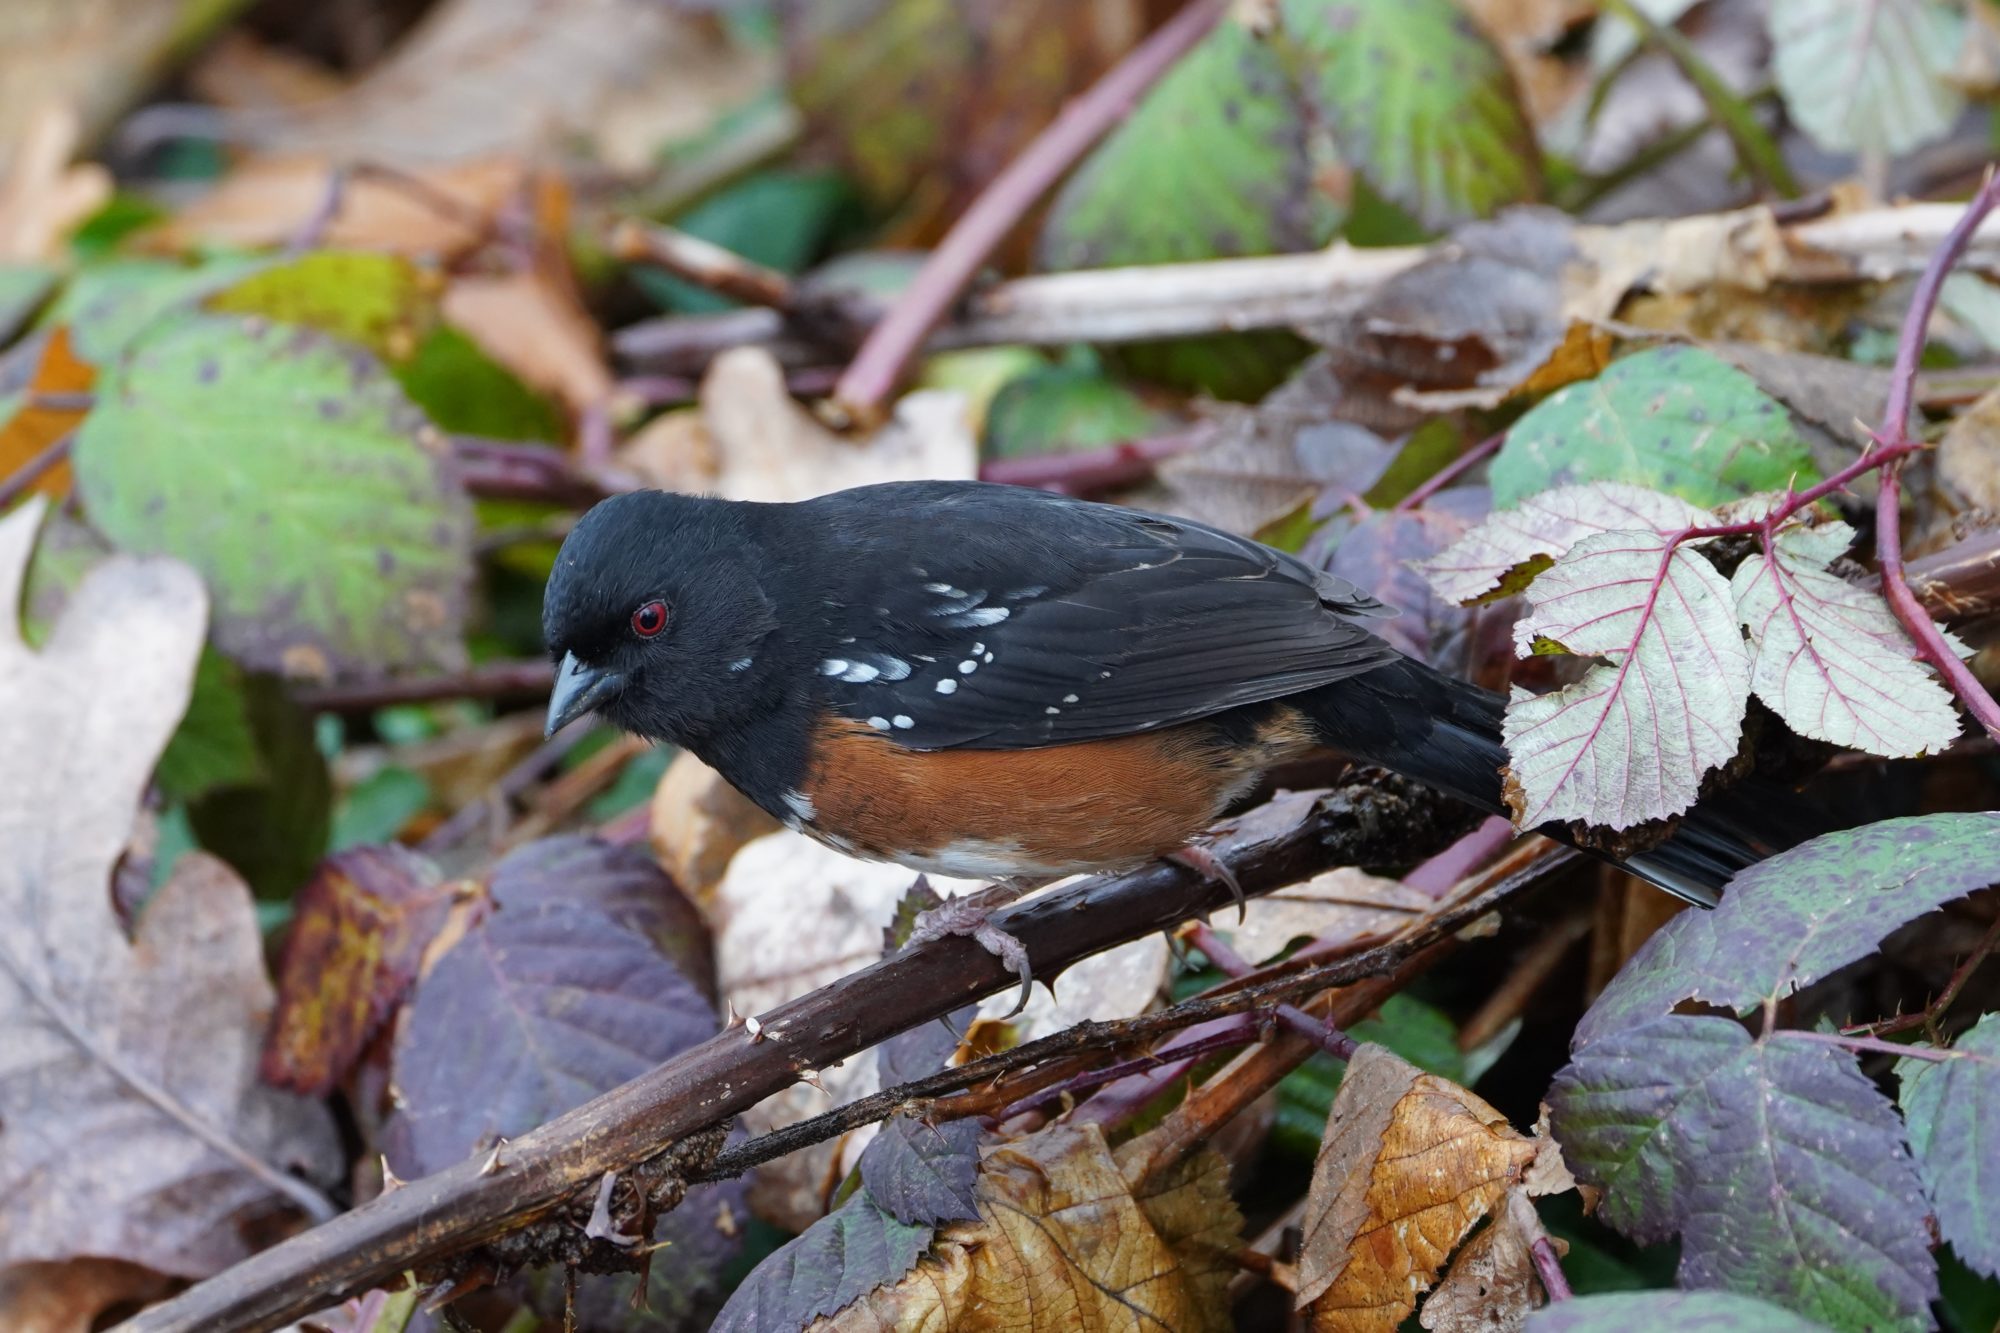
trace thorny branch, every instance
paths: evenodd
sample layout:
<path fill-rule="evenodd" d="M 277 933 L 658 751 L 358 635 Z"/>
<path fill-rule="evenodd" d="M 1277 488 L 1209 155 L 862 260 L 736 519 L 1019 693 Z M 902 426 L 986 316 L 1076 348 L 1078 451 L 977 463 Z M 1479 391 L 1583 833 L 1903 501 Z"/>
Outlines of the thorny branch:
<path fill-rule="evenodd" d="M 418 1267 L 535 1225 L 562 1210 L 548 1245 L 575 1243 L 563 1218 L 574 1201 L 586 1217 L 603 1173 L 633 1171 L 672 1147 L 709 1133 L 763 1098 L 897 1034 L 1016 983 L 1011 971 L 972 941 L 953 937 L 907 950 L 760 1016 L 756 1036 L 738 1026 L 510 1143 L 488 1161 L 475 1159 L 412 1182 L 260 1254 L 135 1318 L 131 1333 L 235 1333 L 272 1328 Z M 1399 779 L 1386 778 L 1333 791 L 1284 797 L 1237 820 L 1213 848 L 1249 893 L 1264 893 L 1336 864 L 1410 864 L 1463 827 L 1464 814 L 1450 803 Z M 1025 944 L 1037 975 L 1050 978 L 1084 957 L 1223 906 L 1229 890 L 1175 864 L 1157 863 L 1126 874 L 1093 879 L 1039 896 L 1004 913 L 1000 924 Z M 1119 1030 L 1117 1040 L 1137 1039 L 1200 1019 L 1247 1011 L 1343 981 L 1403 967 L 1432 935 L 1423 932 L 1363 955 L 1292 973 L 1277 981 L 1195 1000 L 1169 1020 L 1150 1014 Z M 1058 1036 L 996 1056 L 980 1077 L 1083 1047 L 1080 1037 Z M 912 1086 L 908 1095 L 935 1096 L 954 1089 L 969 1072 L 962 1068 Z M 1447 933 L 1492 904 L 1471 903 L 1434 918 L 1431 931 Z M 675 1167 L 693 1179 L 737 1159 L 697 1157 Z M 862 1123 L 895 1109 L 872 1103 Z M 510 1238 L 510 1254 L 528 1243 Z M 767 1139 L 765 1150 L 790 1150 Z"/>

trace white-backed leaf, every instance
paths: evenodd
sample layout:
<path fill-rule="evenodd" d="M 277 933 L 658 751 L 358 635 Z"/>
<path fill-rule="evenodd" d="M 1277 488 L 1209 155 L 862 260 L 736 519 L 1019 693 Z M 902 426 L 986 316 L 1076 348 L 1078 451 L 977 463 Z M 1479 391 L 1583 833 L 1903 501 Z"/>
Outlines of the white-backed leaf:
<path fill-rule="evenodd" d="M 1903 153 L 1946 134 L 1964 106 L 1963 93 L 1947 78 L 1965 38 L 1966 15 L 1962 6 L 1943 0 L 1772 0 L 1767 17 L 1773 43 L 1772 70 L 1791 119 L 1818 145 L 1832 151 L 1874 151 L 1891 155 Z"/>
<path fill-rule="evenodd" d="M 1824 566 L 1850 544 L 1854 531 L 1842 522 L 1811 528 L 1791 527 L 1747 555 L 1730 585 L 1738 613 L 1756 649 L 1751 681 L 1755 694 L 1800 735 L 1887 757 L 1908 757 L 1945 748 L 1958 736 L 1962 725 L 1949 693 L 1931 674 L 1881 594 L 1844 581 Z"/>
<path fill-rule="evenodd" d="M 1413 564 L 1443 599 L 1463 604 L 1515 593 L 1584 537 L 1611 531 L 1656 531 L 1667 533 L 1714 521 L 1708 513 L 1676 496 L 1621 482 L 1597 482 L 1561 487 L 1529 496 L 1519 506 L 1494 514 L 1437 555 Z"/>
<path fill-rule="evenodd" d="M 1528 594 L 1534 610 L 1515 627 L 1520 652 L 1563 652 L 1607 658 L 1576 683 L 1543 697 L 1518 693 L 1508 706 L 1504 731 L 1518 793 L 1517 819 L 1522 828 L 1571 819 L 1617 829 L 1676 814 L 1692 805 L 1704 774 L 1736 753 L 1749 692 L 1750 665 L 1724 578 L 1692 549 L 1656 532 L 1611 532 L 1584 538 L 1534 583 Z"/>

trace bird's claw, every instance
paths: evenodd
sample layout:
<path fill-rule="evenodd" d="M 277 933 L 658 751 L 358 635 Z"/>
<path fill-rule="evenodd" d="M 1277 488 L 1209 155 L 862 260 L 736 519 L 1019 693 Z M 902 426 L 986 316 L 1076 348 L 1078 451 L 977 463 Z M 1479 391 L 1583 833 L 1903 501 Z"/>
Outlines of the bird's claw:
<path fill-rule="evenodd" d="M 1033 976 L 1027 950 L 1018 938 L 1001 929 L 992 919 L 996 910 L 1020 897 L 1023 888 L 1003 881 L 980 891 L 947 899 L 941 904 L 918 915 L 908 942 L 909 947 L 954 935 L 968 937 L 999 959 L 1021 979 L 1022 986 L 1018 1002 L 1003 1018 L 1010 1019 L 1025 1009 L 1031 995 Z"/>
<path fill-rule="evenodd" d="M 1229 866 L 1204 847 L 1190 844 L 1166 855 L 1165 859 L 1193 870 L 1213 882 L 1219 882 L 1228 888 L 1238 909 L 1240 925 L 1247 917 L 1247 896 Z"/>

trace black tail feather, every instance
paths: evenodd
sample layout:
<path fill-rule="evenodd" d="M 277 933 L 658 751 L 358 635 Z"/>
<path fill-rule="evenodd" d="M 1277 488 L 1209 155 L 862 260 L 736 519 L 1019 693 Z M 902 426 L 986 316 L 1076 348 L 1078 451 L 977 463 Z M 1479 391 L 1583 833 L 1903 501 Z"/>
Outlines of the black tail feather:
<path fill-rule="evenodd" d="M 1502 738 L 1503 697 L 1409 659 L 1289 699 L 1312 718 L 1324 743 L 1359 760 L 1396 771 L 1490 813 L 1507 815 L 1500 772 L 1508 762 Z M 1733 789 L 1697 806 L 1682 818 L 1673 835 L 1655 848 L 1618 859 L 1576 841 L 1565 827 L 1549 826 L 1541 832 L 1614 862 L 1665 891 L 1699 906 L 1712 907 L 1733 875 L 1799 840 L 1763 832 L 1775 824 L 1788 829 L 1794 821 L 1764 817 L 1798 804 L 1788 793 L 1749 794 Z"/>

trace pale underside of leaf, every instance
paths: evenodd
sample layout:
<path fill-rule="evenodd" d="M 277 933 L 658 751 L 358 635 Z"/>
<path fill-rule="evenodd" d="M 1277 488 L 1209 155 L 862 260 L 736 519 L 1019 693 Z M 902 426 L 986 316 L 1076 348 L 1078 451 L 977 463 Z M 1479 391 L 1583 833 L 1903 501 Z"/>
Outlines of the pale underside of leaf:
<path fill-rule="evenodd" d="M 1961 724 L 1951 696 L 1924 665 L 1881 594 L 1847 582 L 1825 569 L 1817 551 L 1794 529 L 1760 545 L 1739 566 L 1731 584 L 1738 615 L 1750 632 L 1756 653 L 1751 683 L 1756 695 L 1800 735 L 1887 757 L 1911 757 L 1945 748 L 1958 736 Z"/>
<path fill-rule="evenodd" d="M 1517 691 L 1503 725 L 1514 777 L 1520 788 L 1516 822 L 1530 828 L 1554 819 L 1620 828 L 1680 813 L 1693 804 L 1703 775 L 1735 754 L 1748 701 L 1750 665 L 1723 577 L 1696 552 L 1654 532 L 1613 532 L 1585 538 L 1535 582 L 1529 593 L 1534 610 L 1515 629 L 1521 652 L 1554 650 L 1611 659 L 1560 691 L 1536 698 Z"/>
<path fill-rule="evenodd" d="M 1463 604 L 1519 590 L 1534 573 L 1586 537 L 1612 531 L 1653 531 L 1668 533 L 1714 521 L 1709 514 L 1679 497 L 1621 482 L 1598 482 L 1562 487 L 1532 495 L 1516 507 L 1494 514 L 1436 556 L 1414 564 L 1442 598 Z"/>
<path fill-rule="evenodd" d="M 1769 22 L 1774 45 L 1772 69 L 1792 119 L 1818 144 L 1833 151 L 1871 150 L 1887 154 L 1901 154 L 1947 132 L 1965 103 L 1963 95 L 1947 76 L 1959 51 L 1966 19 L 1961 8 L 1939 0 L 1772 0 Z"/>

